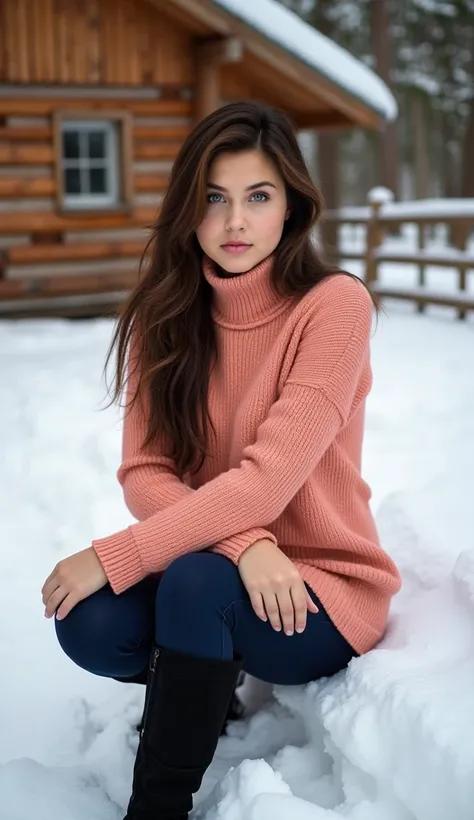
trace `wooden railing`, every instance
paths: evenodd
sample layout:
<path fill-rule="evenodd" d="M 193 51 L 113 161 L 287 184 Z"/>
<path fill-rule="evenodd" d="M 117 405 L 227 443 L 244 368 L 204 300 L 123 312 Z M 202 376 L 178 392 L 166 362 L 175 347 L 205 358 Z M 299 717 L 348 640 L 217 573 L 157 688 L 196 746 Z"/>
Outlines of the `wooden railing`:
<path fill-rule="evenodd" d="M 456 307 L 459 318 L 465 318 L 467 311 L 474 310 L 474 289 L 470 289 L 468 276 L 474 274 L 474 245 L 469 249 L 471 235 L 474 231 L 474 199 L 444 200 L 425 200 L 395 203 L 388 200 L 383 189 L 375 189 L 369 196 L 369 205 L 361 207 L 345 208 L 325 213 L 325 222 L 339 228 L 343 226 L 364 226 L 366 235 L 366 247 L 353 251 L 342 243 L 340 230 L 338 255 L 340 260 L 357 260 L 363 263 L 365 281 L 378 299 L 395 298 L 414 302 L 421 313 L 428 304 Z M 380 267 L 386 262 L 402 266 L 415 265 L 417 269 L 417 284 L 407 286 L 397 281 L 397 274 L 390 276 L 390 282 L 385 281 Z M 449 290 L 445 288 L 437 289 L 429 284 L 427 272 L 428 267 L 455 269 L 457 273 L 457 286 Z M 389 238 L 403 235 L 407 225 L 413 225 L 415 234 L 409 247 L 392 247 L 398 243 Z M 440 225 L 444 227 L 445 245 L 430 242 L 433 231 Z"/>

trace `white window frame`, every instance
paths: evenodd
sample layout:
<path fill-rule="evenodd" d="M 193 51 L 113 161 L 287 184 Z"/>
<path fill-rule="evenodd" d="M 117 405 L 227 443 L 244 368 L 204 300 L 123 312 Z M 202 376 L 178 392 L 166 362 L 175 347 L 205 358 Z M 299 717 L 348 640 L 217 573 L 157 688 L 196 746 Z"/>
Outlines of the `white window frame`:
<path fill-rule="evenodd" d="M 58 212 L 65 214 L 103 213 L 103 212 L 132 214 L 133 210 L 133 140 L 132 136 L 133 118 L 131 112 L 116 109 L 110 110 L 96 110 L 85 108 L 81 110 L 59 109 L 53 112 L 54 152 L 54 162 L 56 185 L 56 200 Z M 63 133 L 66 128 L 75 131 L 88 131 L 96 129 L 105 132 L 108 146 L 105 160 L 90 160 L 84 157 L 84 167 L 88 168 L 94 165 L 107 168 L 109 190 L 104 194 L 68 194 L 65 190 L 64 167 L 78 167 L 78 160 L 67 160 L 63 154 Z"/>
<path fill-rule="evenodd" d="M 121 165 L 119 153 L 119 145 L 118 124 L 110 119 L 74 119 L 62 119 L 61 126 L 61 171 L 64 180 L 64 172 L 67 167 L 79 168 L 83 180 L 87 171 L 94 167 L 106 168 L 109 189 L 106 193 L 96 194 L 87 192 L 76 194 L 66 193 L 64 181 L 62 201 L 65 208 L 90 210 L 104 208 L 113 208 L 120 205 L 120 197 L 121 183 L 120 179 Z M 62 141 L 63 133 L 67 130 L 79 132 L 80 147 L 85 145 L 85 135 L 92 131 L 104 133 L 106 146 L 105 158 L 95 160 L 88 157 L 80 150 L 80 159 L 66 159 L 63 154 Z"/>

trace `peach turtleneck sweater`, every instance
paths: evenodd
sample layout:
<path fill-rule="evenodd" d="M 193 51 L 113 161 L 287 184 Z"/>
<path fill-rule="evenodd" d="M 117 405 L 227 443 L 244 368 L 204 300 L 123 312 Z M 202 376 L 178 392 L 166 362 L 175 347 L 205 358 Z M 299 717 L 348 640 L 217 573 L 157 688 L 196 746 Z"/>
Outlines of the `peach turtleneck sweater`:
<path fill-rule="evenodd" d="M 203 273 L 213 290 L 212 316 L 217 330 L 219 358 L 209 385 L 209 410 L 218 436 L 211 435 L 206 460 L 197 476 L 180 475 L 161 441 L 144 453 L 139 451 L 146 429 L 145 409 L 137 402 L 124 419 L 123 460 L 118 472 L 127 505 L 138 522 L 115 534 L 92 542 L 114 591 L 119 594 L 149 574 L 162 571 L 179 555 L 208 548 L 238 563 L 243 552 L 259 538 L 271 538 L 292 561 L 320 599 L 336 626 L 359 654 L 369 650 L 380 640 L 385 630 L 390 601 L 401 585 L 396 566 L 380 545 L 370 506 L 371 490 L 361 476 L 365 402 L 372 383 L 369 348 L 373 311 L 370 296 L 360 283 L 343 274 L 331 276 L 301 297 L 281 298 L 274 293 L 270 283 L 271 259 L 266 260 L 244 275 L 221 279 L 209 259 L 204 262 Z M 128 380 L 128 398 L 135 392 L 134 379 Z"/>

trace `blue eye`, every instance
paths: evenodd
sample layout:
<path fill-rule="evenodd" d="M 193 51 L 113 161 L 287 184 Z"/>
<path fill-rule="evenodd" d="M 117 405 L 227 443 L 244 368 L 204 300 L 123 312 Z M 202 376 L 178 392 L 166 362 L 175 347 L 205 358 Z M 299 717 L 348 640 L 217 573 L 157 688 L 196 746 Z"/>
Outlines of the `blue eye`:
<path fill-rule="evenodd" d="M 216 193 L 211 193 L 207 195 L 207 202 L 210 204 L 218 204 L 224 201 L 223 195 Z M 254 192 L 251 197 L 251 201 L 261 202 L 265 202 L 269 200 L 269 195 L 263 192 Z"/>

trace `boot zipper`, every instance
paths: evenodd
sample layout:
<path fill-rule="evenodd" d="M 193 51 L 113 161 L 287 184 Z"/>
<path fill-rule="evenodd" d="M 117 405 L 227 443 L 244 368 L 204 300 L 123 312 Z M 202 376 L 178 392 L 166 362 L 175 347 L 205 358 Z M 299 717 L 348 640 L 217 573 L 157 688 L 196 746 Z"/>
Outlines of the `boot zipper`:
<path fill-rule="evenodd" d="M 143 717 L 142 718 L 142 728 L 140 732 L 140 736 L 139 745 L 137 753 L 137 758 L 140 753 L 140 745 L 142 744 L 149 707 L 153 679 L 156 669 L 157 661 L 160 654 L 160 648 L 154 647 L 150 656 L 149 669 L 149 673 L 146 690 L 146 694 Z M 135 788 L 133 788 L 129 804 L 129 807 L 133 805 L 135 800 Z"/>
<path fill-rule="evenodd" d="M 149 684 L 147 688 L 146 699 L 144 710 L 142 722 L 142 729 L 140 734 L 140 738 L 143 739 L 149 708 L 150 699 L 152 683 L 152 680 L 156 670 L 157 661 L 160 654 L 160 648 L 154 647 L 150 657 L 149 669 L 150 673 L 150 677 Z"/>

